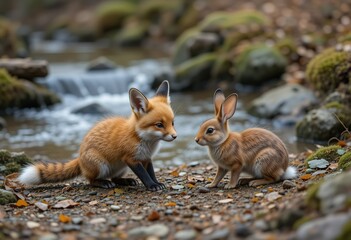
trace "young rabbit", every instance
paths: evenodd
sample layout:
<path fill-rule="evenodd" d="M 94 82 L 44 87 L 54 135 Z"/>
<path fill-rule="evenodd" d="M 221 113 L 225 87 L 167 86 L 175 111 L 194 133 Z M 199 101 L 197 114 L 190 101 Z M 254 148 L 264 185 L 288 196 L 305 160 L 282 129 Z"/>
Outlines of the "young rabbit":
<path fill-rule="evenodd" d="M 217 89 L 214 95 L 214 102 L 215 118 L 205 121 L 200 127 L 195 140 L 198 144 L 203 146 L 207 145 L 209 149 L 209 156 L 215 162 L 218 167 L 215 178 L 212 183 L 206 186 L 215 188 L 229 170 L 231 174 L 230 182 L 224 187 L 227 189 L 235 188 L 238 182 L 240 183 L 249 180 L 249 186 L 255 186 L 272 183 L 284 179 L 291 179 L 296 177 L 296 169 L 293 167 L 288 167 L 288 154 L 285 144 L 275 134 L 267 130 L 260 128 L 250 128 L 240 133 L 230 131 L 228 121 L 235 113 L 237 101 L 237 94 L 231 94 L 226 98 L 221 90 Z M 253 178 L 238 179 L 241 172 L 245 172 L 253 176 Z"/>

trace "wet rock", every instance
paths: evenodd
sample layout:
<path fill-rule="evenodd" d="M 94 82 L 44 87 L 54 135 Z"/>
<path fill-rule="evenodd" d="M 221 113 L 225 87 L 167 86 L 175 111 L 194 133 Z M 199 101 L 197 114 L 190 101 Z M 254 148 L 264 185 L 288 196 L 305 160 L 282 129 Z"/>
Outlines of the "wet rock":
<path fill-rule="evenodd" d="M 137 227 L 129 231 L 128 234 L 131 237 L 139 237 L 154 236 L 162 238 L 167 236 L 169 232 L 169 228 L 166 225 L 162 224 L 156 224 L 146 227 Z"/>
<path fill-rule="evenodd" d="M 19 172 L 22 168 L 23 167 L 34 162 L 32 160 L 23 153 L 25 152 L 10 152 L 6 150 L 2 149 L 1 151 L 0 149 L 0 174 L 4 175 L 5 176 L 12 173 L 17 172 Z"/>
<path fill-rule="evenodd" d="M 194 230 L 181 230 L 183 231 L 179 231 L 175 233 L 174 238 L 178 240 L 191 240 L 196 238 L 197 234 L 198 233 Z"/>
<path fill-rule="evenodd" d="M 63 231 L 79 231 L 81 230 L 81 226 L 72 224 L 65 224 L 63 227 Z"/>
<path fill-rule="evenodd" d="M 11 192 L 6 190 L 0 189 L 0 205 L 4 205 L 10 203 L 15 203 L 17 200 L 16 196 Z"/>
<path fill-rule="evenodd" d="M 296 235 L 296 240 L 321 240 L 338 239 L 338 236 L 341 235 L 343 229 L 346 224 L 350 221 L 351 217 L 351 213 L 343 213 L 341 214 L 333 214 L 319 219 L 313 220 L 304 224 L 298 228 Z"/>
<path fill-rule="evenodd" d="M 273 118 L 279 116 L 285 116 L 293 114 L 295 117 L 295 123 L 298 119 L 298 115 L 302 113 L 304 108 L 313 104 L 317 101 L 312 91 L 300 85 L 296 84 L 286 84 L 286 85 L 273 89 L 265 93 L 261 96 L 253 101 L 251 105 L 248 110 L 249 113 L 257 117 L 266 118 Z"/>
<path fill-rule="evenodd" d="M 91 219 L 90 222 L 92 224 L 101 224 L 106 222 L 106 219 L 104 218 L 93 218 L 95 219 Z"/>
<path fill-rule="evenodd" d="M 113 70 L 117 68 L 117 65 L 112 61 L 105 57 L 99 57 L 99 58 L 92 60 L 88 65 L 86 70 L 89 71 L 100 71 Z"/>
<path fill-rule="evenodd" d="M 198 187 L 197 190 L 197 192 L 202 193 L 209 193 L 210 191 L 210 189 L 206 187 Z"/>
<path fill-rule="evenodd" d="M 236 236 L 241 237 L 247 237 L 251 235 L 252 233 L 252 232 L 248 226 L 243 224 L 237 224 L 235 228 L 235 232 Z"/>
<path fill-rule="evenodd" d="M 212 233 L 207 239 L 212 240 L 217 240 L 228 239 L 228 238 L 230 234 L 230 232 L 228 228 L 224 228 L 224 229 L 217 230 Z M 241 229 L 240 231 L 239 229 L 239 235 L 236 236 L 240 236 L 241 232 L 240 234 Z"/>
<path fill-rule="evenodd" d="M 89 104 L 82 106 L 72 110 L 71 112 L 75 114 L 83 114 L 100 115 L 105 115 L 112 114 L 112 112 L 111 112 L 107 109 L 101 105 L 97 103 L 89 103 Z"/>
<path fill-rule="evenodd" d="M 289 180 L 284 180 L 282 186 L 284 189 L 288 189 L 296 187 L 296 184 L 293 182 Z"/>
<path fill-rule="evenodd" d="M 277 49 L 273 48 L 263 45 L 255 45 L 247 48 L 239 55 L 235 61 L 236 71 L 236 81 L 244 85 L 261 85 L 269 81 L 279 79 L 281 75 L 285 72 L 285 68 L 287 64 L 287 62 L 283 55 Z"/>
<path fill-rule="evenodd" d="M 13 59 L 9 59 L 3 58 L 5 59 L 0 59 L 0 68 L 2 69 L 6 69 L 6 70 L 10 75 L 23 79 L 31 80 L 37 77 L 44 77 L 48 75 L 48 62 L 45 60 L 32 60 L 27 58 L 25 59 L 17 58 Z"/>
<path fill-rule="evenodd" d="M 309 168 L 314 169 L 326 169 L 330 164 L 327 160 L 323 159 L 316 159 L 314 160 L 308 161 L 308 164 Z"/>

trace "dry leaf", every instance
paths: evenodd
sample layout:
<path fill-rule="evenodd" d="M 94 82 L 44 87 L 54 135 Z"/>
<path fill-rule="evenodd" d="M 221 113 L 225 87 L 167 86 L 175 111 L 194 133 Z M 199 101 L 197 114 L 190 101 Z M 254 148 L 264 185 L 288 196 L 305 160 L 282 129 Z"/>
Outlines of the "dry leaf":
<path fill-rule="evenodd" d="M 235 200 L 231 199 L 221 199 L 223 200 L 219 200 L 218 202 L 223 204 L 232 202 Z"/>
<path fill-rule="evenodd" d="M 71 222 L 71 217 L 68 216 L 63 214 L 60 214 L 59 217 L 59 221 L 63 223 L 67 223 Z"/>
<path fill-rule="evenodd" d="M 175 202 L 169 202 L 164 205 L 168 207 L 173 207 L 177 205 Z"/>
<path fill-rule="evenodd" d="M 179 175 L 179 171 L 177 170 L 175 170 L 169 173 L 174 177 L 178 177 Z"/>
<path fill-rule="evenodd" d="M 348 144 L 344 141 L 340 140 L 340 142 L 339 140 L 337 144 L 342 147 L 348 146 L 346 145 Z"/>
<path fill-rule="evenodd" d="M 114 193 L 120 194 L 124 193 L 124 190 L 119 188 L 115 188 L 114 191 Z"/>
<path fill-rule="evenodd" d="M 196 186 L 193 184 L 189 183 L 185 185 L 189 188 L 194 188 Z"/>
<path fill-rule="evenodd" d="M 25 186 L 18 181 L 18 179 L 19 173 L 14 173 L 7 175 L 5 178 L 4 185 L 6 190 L 20 189 L 24 189 Z"/>
<path fill-rule="evenodd" d="M 25 207 L 29 205 L 25 200 L 21 199 L 19 199 L 16 203 L 15 205 L 18 207 Z"/>
<path fill-rule="evenodd" d="M 96 200 L 92 201 L 91 202 L 90 200 L 89 205 L 94 206 L 92 205 L 97 205 L 99 202 Z"/>
<path fill-rule="evenodd" d="M 45 211 L 48 209 L 48 204 L 41 202 L 36 202 L 34 205 L 40 209 L 40 210 Z"/>
<path fill-rule="evenodd" d="M 310 174 L 307 174 L 300 176 L 300 180 L 301 179 L 305 181 L 308 180 L 313 176 Z"/>
<path fill-rule="evenodd" d="M 227 196 L 227 198 L 233 198 L 232 194 L 228 193 Z"/>
<path fill-rule="evenodd" d="M 74 200 L 69 199 L 67 200 L 63 200 L 57 203 L 52 207 L 55 208 L 66 208 L 75 206 L 79 205 L 79 203 L 72 201 Z"/>
<path fill-rule="evenodd" d="M 255 203 L 259 202 L 259 199 L 256 197 L 252 198 L 251 201 L 253 203 Z"/>
<path fill-rule="evenodd" d="M 152 211 L 150 215 L 149 215 L 147 219 L 150 221 L 155 221 L 160 219 L 160 214 L 156 211 Z"/>
<path fill-rule="evenodd" d="M 332 170 L 334 170 L 338 168 L 338 163 L 331 163 L 328 168 Z"/>

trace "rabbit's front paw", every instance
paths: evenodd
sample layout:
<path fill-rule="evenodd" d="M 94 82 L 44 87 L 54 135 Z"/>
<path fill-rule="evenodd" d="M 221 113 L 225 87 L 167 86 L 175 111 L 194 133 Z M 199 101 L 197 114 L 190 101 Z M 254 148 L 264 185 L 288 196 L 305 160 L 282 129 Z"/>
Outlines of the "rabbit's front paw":
<path fill-rule="evenodd" d="M 224 188 L 227 189 L 232 189 L 236 187 L 237 186 L 229 183 L 225 185 Z"/>
<path fill-rule="evenodd" d="M 213 188 L 217 187 L 217 185 L 212 183 L 210 184 L 205 185 L 205 187 L 209 188 Z"/>

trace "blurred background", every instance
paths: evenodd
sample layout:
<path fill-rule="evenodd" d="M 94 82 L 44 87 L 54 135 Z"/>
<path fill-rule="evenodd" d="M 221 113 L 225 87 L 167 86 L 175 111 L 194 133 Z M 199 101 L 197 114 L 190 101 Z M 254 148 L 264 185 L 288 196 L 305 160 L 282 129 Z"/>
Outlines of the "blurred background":
<path fill-rule="evenodd" d="M 350 1 L 294 0 L 246 1 L 216 0 L 174 0 L 170 1 L 156 0 L 105 1 L 81 0 L 13 0 L 0 2 L 0 130 L 0 147 L 12 151 L 23 151 L 34 159 L 59 161 L 70 159 L 77 155 L 80 142 L 89 129 L 98 121 L 109 116 L 119 115 L 128 116 L 130 111 L 127 93 L 130 87 L 136 87 L 151 97 L 159 83 L 166 79 L 170 80 L 172 105 L 176 115 L 175 123 L 179 138 L 171 143 L 164 143 L 159 154 L 155 157 L 156 165 L 175 165 L 208 159 L 206 148 L 197 145 L 193 140 L 201 123 L 213 115 L 212 94 L 220 86 L 226 93 L 237 92 L 239 96 L 238 110 L 231 122 L 231 130 L 240 131 L 249 127 L 264 127 L 277 133 L 287 145 L 291 154 L 315 148 L 315 144 L 327 144 L 329 140 L 341 141 L 346 138 L 344 130 L 351 127 L 351 83 L 351 36 Z"/>

